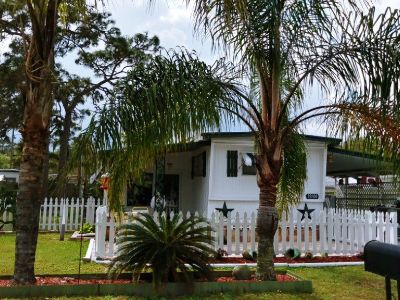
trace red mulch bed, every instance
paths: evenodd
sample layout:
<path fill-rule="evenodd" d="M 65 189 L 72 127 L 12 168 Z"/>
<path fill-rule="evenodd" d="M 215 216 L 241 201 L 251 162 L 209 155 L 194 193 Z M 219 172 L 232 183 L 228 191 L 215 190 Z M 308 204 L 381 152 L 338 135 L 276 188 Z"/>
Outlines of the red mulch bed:
<path fill-rule="evenodd" d="M 132 282 L 130 279 L 119 279 L 115 280 L 99 279 L 81 279 L 78 284 L 78 280 L 76 278 L 68 277 L 44 277 L 36 277 L 36 281 L 35 285 L 66 285 L 89 284 L 110 284 L 108 283 L 117 284 L 128 284 Z M 219 282 L 255 282 L 257 281 L 254 274 L 250 280 L 237 280 L 232 277 L 218 277 L 216 281 Z M 297 279 L 289 275 L 285 274 L 277 274 L 277 281 L 296 281 Z M 0 287 L 8 287 L 13 286 L 12 280 L 0 280 Z M 198 281 L 204 281 L 203 279 Z M 139 282 L 144 282 L 143 280 Z"/>
<path fill-rule="evenodd" d="M 359 262 L 364 260 L 358 256 L 330 256 L 328 257 L 317 257 L 309 258 L 301 257 L 294 260 L 283 257 L 278 257 L 274 258 L 274 263 L 310 263 L 333 262 Z M 78 279 L 71 277 L 50 277 L 36 277 L 37 280 L 36 285 L 78 285 Z M 119 284 L 124 284 L 131 283 L 131 279 L 119 279 L 115 280 L 105 279 L 79 279 L 79 284 L 104 284 L 108 283 Z M 241 263 L 255 263 L 255 260 L 247 260 L 241 257 L 223 257 L 222 259 L 214 260 L 213 263 L 232 263 L 236 264 Z M 219 282 L 244 281 L 257 281 L 253 276 L 251 280 L 236 280 L 231 277 L 220 277 L 216 280 Z M 291 276 L 286 274 L 285 275 L 277 274 L 277 281 L 295 281 L 296 279 Z M 12 279 L 4 280 L 0 280 L 0 287 L 6 287 L 13 285 Z"/>
<path fill-rule="evenodd" d="M 236 280 L 232 277 L 220 277 L 215 281 L 220 282 L 255 282 L 257 281 L 254 274 L 250 280 Z M 283 282 L 288 281 L 296 281 L 297 279 L 287 274 L 277 274 L 276 277 L 277 277 L 277 281 Z"/>
<path fill-rule="evenodd" d="M 289 259 L 285 257 L 278 257 L 274 258 L 274 263 L 308 263 L 343 262 L 359 262 L 364 260 L 358 256 L 339 256 L 319 257 L 317 256 L 312 258 L 301 257 L 296 259 Z M 247 260 L 241 257 L 224 257 L 221 259 L 215 260 L 214 263 L 256 263 L 256 260 Z"/>
<path fill-rule="evenodd" d="M 78 283 L 78 279 L 71 277 L 49 277 L 45 276 L 47 277 L 36 277 L 36 281 L 37 280 L 35 285 L 77 285 Z M 105 283 L 122 284 L 131 283 L 131 279 L 119 279 L 115 280 L 103 279 L 81 279 L 80 281 L 79 279 L 79 284 L 107 284 Z M 13 284 L 12 280 L 0 280 L 0 287 L 6 287 L 13 286 Z"/>

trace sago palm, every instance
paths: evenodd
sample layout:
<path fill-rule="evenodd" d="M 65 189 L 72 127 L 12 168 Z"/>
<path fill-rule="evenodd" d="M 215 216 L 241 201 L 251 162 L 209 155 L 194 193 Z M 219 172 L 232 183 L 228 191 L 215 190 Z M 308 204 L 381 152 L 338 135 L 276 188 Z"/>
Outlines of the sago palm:
<path fill-rule="evenodd" d="M 213 239 L 211 236 L 211 229 L 206 220 L 200 217 L 194 216 L 184 219 L 179 213 L 169 218 L 165 214 L 161 214 L 157 222 L 150 214 L 141 214 L 134 217 L 131 223 L 122 225 L 118 230 L 117 237 L 117 241 L 118 251 L 109 268 L 109 275 L 116 276 L 123 271 L 129 271 L 133 273 L 134 277 L 138 280 L 141 272 L 149 267 L 153 270 L 153 282 L 158 289 L 161 282 L 165 282 L 170 280 L 177 281 L 181 278 L 188 282 L 191 280 L 191 275 L 187 272 L 191 269 L 199 272 L 208 278 L 211 278 L 211 267 L 209 263 L 210 257 L 214 256 L 213 243 Z"/>

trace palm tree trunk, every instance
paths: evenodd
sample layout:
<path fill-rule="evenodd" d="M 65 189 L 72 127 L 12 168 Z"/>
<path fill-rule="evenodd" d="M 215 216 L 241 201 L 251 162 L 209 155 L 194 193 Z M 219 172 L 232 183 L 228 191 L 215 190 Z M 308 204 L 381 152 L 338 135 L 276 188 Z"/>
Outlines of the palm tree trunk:
<path fill-rule="evenodd" d="M 25 112 L 24 128 L 22 132 L 23 140 L 22 155 L 20 167 L 20 179 L 16 213 L 16 245 L 14 279 L 16 283 L 23 284 L 35 282 L 34 269 L 34 265 L 38 233 L 40 208 L 42 200 L 42 190 L 43 166 L 46 150 L 46 142 L 47 128 L 43 126 L 42 118 L 40 118 L 36 111 L 32 112 L 28 106 Z"/>
<path fill-rule="evenodd" d="M 256 231 L 258 236 L 258 244 L 257 267 L 256 275 L 258 280 L 276 280 L 273 263 L 274 252 L 273 243 L 274 237 L 278 224 L 278 215 L 275 207 L 276 199 L 276 190 L 277 192 L 276 184 L 272 182 L 268 183 L 259 183 L 260 189 L 259 197 L 260 201 L 257 217 Z"/>
<path fill-rule="evenodd" d="M 24 61 L 26 77 L 26 90 L 24 108 L 24 116 L 22 132 L 22 154 L 20 168 L 20 178 L 16 214 L 16 240 L 15 257 L 14 280 L 16 284 L 23 284 L 35 282 L 34 266 L 38 233 L 40 208 L 42 197 L 43 164 L 46 154 L 47 137 L 53 103 L 53 95 L 54 47 L 58 16 L 57 12 L 60 1 L 56 0 L 40 1 L 41 5 L 31 1 L 26 1 L 29 17 L 32 21 L 32 33 L 28 40 Z"/>

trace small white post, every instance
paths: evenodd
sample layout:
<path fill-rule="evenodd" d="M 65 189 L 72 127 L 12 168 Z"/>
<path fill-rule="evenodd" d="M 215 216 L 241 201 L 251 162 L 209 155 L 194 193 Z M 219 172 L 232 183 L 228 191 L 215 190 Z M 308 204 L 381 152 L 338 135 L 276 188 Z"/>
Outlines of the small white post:
<path fill-rule="evenodd" d="M 66 214 L 66 200 L 62 201 L 62 215 L 61 219 L 60 236 L 60 241 L 64 241 L 65 230 Z"/>

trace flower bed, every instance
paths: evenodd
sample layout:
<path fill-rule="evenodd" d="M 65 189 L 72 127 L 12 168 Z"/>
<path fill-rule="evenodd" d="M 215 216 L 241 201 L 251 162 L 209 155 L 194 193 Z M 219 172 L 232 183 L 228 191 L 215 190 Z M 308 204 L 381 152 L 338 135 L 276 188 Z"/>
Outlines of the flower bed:
<path fill-rule="evenodd" d="M 343 262 L 361 262 L 364 260 L 359 256 L 331 256 L 325 257 L 315 256 L 311 258 L 301 257 L 295 259 L 291 259 L 284 257 L 278 257 L 274 258 L 274 263 L 308 263 Z M 225 264 L 229 263 L 230 264 L 256 263 L 256 260 L 249 260 L 242 257 L 223 257 L 220 259 L 216 259 L 212 262 L 218 264 L 218 263 Z"/>
<path fill-rule="evenodd" d="M 143 274 L 139 283 L 131 283 L 129 274 L 123 275 L 120 279 L 112 281 L 103 276 L 97 274 L 92 279 L 88 274 L 78 281 L 76 276 L 72 275 L 64 276 L 38 276 L 36 285 L 18 286 L 12 286 L 11 278 L 4 279 L 0 279 L 0 295 L 11 298 L 18 297 L 46 297 L 69 296 L 88 296 L 123 295 L 149 297 L 157 295 L 153 290 L 153 286 L 149 281 L 151 274 Z M 203 279 L 195 280 L 194 284 L 176 283 L 164 283 L 161 290 L 161 295 L 166 296 L 178 296 L 191 294 L 198 295 L 220 292 L 263 292 L 272 291 L 293 292 L 312 292 L 312 286 L 311 281 L 304 280 L 291 273 L 279 272 L 277 277 L 277 281 L 258 281 L 253 278 L 250 280 L 235 280 L 230 276 L 231 272 L 227 271 L 215 271 L 215 281 L 208 282 Z"/>

